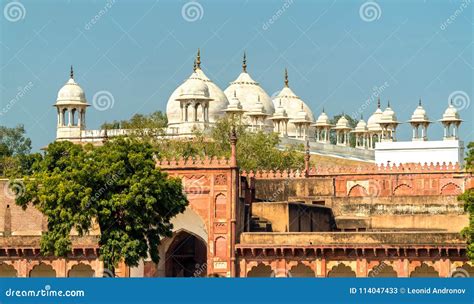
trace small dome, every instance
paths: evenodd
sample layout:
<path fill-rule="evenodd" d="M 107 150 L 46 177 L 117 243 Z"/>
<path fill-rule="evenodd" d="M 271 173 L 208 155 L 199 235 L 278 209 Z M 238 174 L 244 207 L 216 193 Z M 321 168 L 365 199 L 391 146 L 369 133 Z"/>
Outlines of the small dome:
<path fill-rule="evenodd" d="M 325 112 L 324 109 L 323 111 L 319 116 L 315 124 L 315 126 L 330 126 L 330 120 L 328 116 Z"/>
<path fill-rule="evenodd" d="M 273 115 L 270 119 L 288 119 L 288 116 L 286 110 L 282 107 L 281 102 L 282 101 L 279 101 L 278 106 L 275 107 L 275 111 Z"/>
<path fill-rule="evenodd" d="M 355 131 L 358 132 L 366 132 L 367 130 L 367 123 L 362 119 L 360 119 L 355 128 Z"/>
<path fill-rule="evenodd" d="M 229 100 L 229 103 L 228 107 L 223 111 L 228 112 L 244 112 L 244 111 L 240 102 L 236 95 L 236 94 L 235 90 L 234 93 L 233 97 Z"/>
<path fill-rule="evenodd" d="M 198 77 L 197 73 L 193 73 L 183 84 L 180 88 L 180 94 L 178 99 L 209 99 L 209 91 L 208 87 L 204 81 Z"/>
<path fill-rule="evenodd" d="M 414 111 L 412 116 L 410 122 L 429 122 L 429 120 L 425 110 L 422 105 L 420 100 L 419 104 L 415 110 Z"/>
<path fill-rule="evenodd" d="M 304 101 L 294 93 L 288 85 L 288 76 L 285 70 L 285 86 L 273 100 L 273 103 L 275 106 L 281 102 L 281 106 L 284 108 L 287 113 L 289 118 L 293 120 L 299 119 L 298 116 L 303 114 L 298 114 L 301 110 L 301 105 L 303 106 L 303 110 L 307 116 L 307 120 L 314 123 L 314 117 L 312 111 Z M 288 127 L 288 135 L 291 137 L 296 137 L 297 133 L 296 126 L 289 124 Z M 308 136 L 310 137 L 314 136 L 314 131 L 311 127 Z"/>
<path fill-rule="evenodd" d="M 242 67 L 242 71 L 236 79 L 224 90 L 224 94 L 226 95 L 228 99 L 231 99 L 234 92 L 237 92 L 237 98 L 241 101 L 242 107 L 246 112 L 244 115 L 244 117 L 252 111 L 255 104 L 255 100 L 259 97 L 264 109 L 264 113 L 269 115 L 273 115 L 275 111 L 275 107 L 270 97 L 260 85 L 248 74 L 247 70 L 246 57 L 244 53 L 244 55 Z M 271 121 L 267 121 L 266 124 L 271 125 Z"/>
<path fill-rule="evenodd" d="M 377 108 L 377 109 L 369 118 L 367 122 L 367 126 L 369 131 L 381 131 L 381 129 L 380 124 L 379 124 L 383 114 L 382 110 L 379 108 Z"/>
<path fill-rule="evenodd" d="M 333 129 L 351 129 L 349 122 L 345 116 L 346 115 L 342 115 L 337 122 L 335 128 Z"/>
<path fill-rule="evenodd" d="M 265 110 L 264 106 L 260 99 L 260 96 L 257 97 L 257 102 L 252 106 L 249 114 L 256 115 L 268 115 Z"/>
<path fill-rule="evenodd" d="M 381 119 L 379 123 L 397 123 L 397 118 L 395 113 L 390 106 L 390 103 L 388 103 L 388 105 L 386 109 L 383 112 Z"/>
<path fill-rule="evenodd" d="M 208 96 L 211 100 L 209 103 L 209 122 L 213 123 L 225 115 L 224 111 L 227 107 L 229 103 L 227 98 L 221 89 L 207 77 L 200 67 L 200 55 L 198 54 L 196 61 L 195 70 L 188 79 L 195 78 L 202 80 L 207 86 L 208 92 Z M 169 98 L 167 103 L 166 112 L 168 120 L 168 125 L 178 124 L 181 123 L 181 108 L 179 99 L 182 92 L 181 90 L 187 81 L 187 80 L 175 89 Z"/>
<path fill-rule="evenodd" d="M 87 105 L 87 101 L 83 89 L 75 82 L 72 67 L 71 68 L 71 73 L 70 78 L 66 84 L 58 91 L 56 103 L 55 105 Z"/>
<path fill-rule="evenodd" d="M 448 107 L 445 111 L 443 115 L 443 117 L 440 121 L 446 122 L 451 121 L 455 122 L 459 121 L 463 121 L 460 118 L 460 116 L 457 109 L 450 103 Z"/>

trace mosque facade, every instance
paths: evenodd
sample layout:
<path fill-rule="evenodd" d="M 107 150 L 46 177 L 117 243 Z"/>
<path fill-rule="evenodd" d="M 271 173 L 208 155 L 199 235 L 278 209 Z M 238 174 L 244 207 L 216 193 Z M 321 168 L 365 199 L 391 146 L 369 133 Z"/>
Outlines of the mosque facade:
<path fill-rule="evenodd" d="M 459 232 L 468 225 L 469 218 L 457 196 L 474 186 L 474 176 L 462 166 L 462 142 L 458 137 L 458 129 L 462 121 L 456 109 L 450 104 L 439 121 L 446 127 L 441 141 L 429 141 L 427 135 L 428 126 L 432 123 L 420 101 L 409 122 L 413 128 L 412 141 L 397 141 L 396 132 L 400 122 L 390 104 L 382 111 L 380 103 L 367 121 L 360 120 L 353 130 L 344 115 L 333 125 L 324 110 L 316 119 L 307 104 L 292 91 L 286 71 L 283 89 L 272 99 L 248 73 L 245 56 L 241 74 L 223 91 L 208 78 L 201 69 L 201 60 L 199 52 L 192 73 L 171 95 L 166 110 L 169 122 L 166 136 L 180 138 L 192 137 L 195 130 L 205 131 L 227 114 L 242 119 L 251 131 L 277 132 L 285 143 L 306 143 L 305 168 L 301 170 L 244 172 L 238 168 L 236 156 L 236 136 L 231 136 L 232 156 L 228 159 L 204 158 L 159 160 L 155 165 L 172 176 L 181 178 L 189 203 L 185 211 L 173 218 L 173 236 L 163 239 L 157 250 L 161 259 L 157 265 L 148 259 L 142 260 L 138 267 L 118 266 L 115 273 L 119 277 L 431 277 L 474 276 L 474 266 L 467 256 L 466 241 Z M 0 276 L 37 277 L 85 277 L 111 275 L 100 260 L 98 238 L 100 231 L 92 231 L 86 236 L 71 235 L 73 247 L 67 258 L 40 255 L 40 237 L 47 228 L 47 218 L 33 207 L 23 210 L 15 204 L 13 195 L 4 190 L 0 195 Z M 75 82 L 72 69 L 70 79 L 59 91 L 57 101 L 57 140 L 98 144 L 116 135 L 126 135 L 129 130 L 86 130 L 85 117 L 88 105 L 83 89 Z M 310 156 L 317 153 L 369 160 L 352 167 L 321 164 L 311 167 Z M 349 135 L 355 133 L 356 147 L 349 147 Z M 0 180 L 0 187 L 7 190 L 8 180 Z M 337 139 L 335 144 L 329 143 L 332 131 Z"/>

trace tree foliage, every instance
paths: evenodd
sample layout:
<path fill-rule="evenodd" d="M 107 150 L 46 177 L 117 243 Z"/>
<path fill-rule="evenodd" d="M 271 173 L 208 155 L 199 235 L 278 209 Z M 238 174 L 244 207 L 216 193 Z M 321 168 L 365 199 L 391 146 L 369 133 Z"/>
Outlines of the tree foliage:
<path fill-rule="evenodd" d="M 458 197 L 460 200 L 464 201 L 464 205 L 465 211 L 469 212 L 469 226 L 463 229 L 462 234 L 466 239 L 468 244 L 467 253 L 468 257 L 474 262 L 474 189 L 470 189 L 466 189 L 464 193 Z M 465 160 L 466 162 L 466 168 L 467 172 L 474 173 L 474 142 L 470 142 L 468 146 L 469 151 L 467 156 Z"/>
<path fill-rule="evenodd" d="M 21 177 L 22 175 L 31 174 L 33 163 L 41 157 L 39 153 L 34 154 L 30 154 L 31 148 L 31 139 L 25 136 L 26 131 L 23 125 L 19 125 L 13 128 L 9 128 L 4 126 L 0 126 L 0 176 L 14 177 Z"/>
<path fill-rule="evenodd" d="M 82 236 L 88 234 L 94 227 L 95 222 L 100 229 L 100 256 L 107 268 L 113 269 L 121 259 L 129 266 L 136 266 L 141 258 L 149 256 L 156 263 L 159 259 L 157 249 L 161 238 L 171 236 L 172 225 L 170 221 L 176 214 L 183 212 L 188 202 L 183 192 L 181 181 L 176 178 L 172 178 L 155 167 L 154 155 L 155 151 L 149 143 L 131 138 L 118 138 L 109 141 L 99 147 L 75 145 L 69 142 L 55 142 L 49 145 L 43 158 L 37 163 L 38 171 L 24 179 L 25 190 L 15 201 L 25 209 L 30 202 L 48 217 L 48 231 L 43 234 L 41 242 L 41 252 L 46 255 L 65 256 L 70 252 L 72 244 L 70 234 L 74 230 Z"/>
<path fill-rule="evenodd" d="M 249 132 L 245 126 L 237 121 L 232 121 L 229 119 L 225 118 L 218 121 L 207 135 L 196 131 L 193 139 L 159 139 L 154 142 L 160 152 L 159 157 L 164 158 L 206 156 L 211 157 L 230 157 L 231 152 L 230 141 L 230 135 L 232 127 L 235 126 L 238 139 L 237 144 L 237 159 L 239 167 L 243 170 L 252 170 L 265 169 L 269 170 L 300 169 L 304 168 L 304 145 L 300 146 L 278 147 L 280 141 L 276 133 L 255 132 Z"/>
<path fill-rule="evenodd" d="M 142 138 L 152 138 L 158 136 L 163 135 L 168 122 L 167 119 L 166 114 L 160 111 L 156 111 L 150 114 L 136 114 L 128 120 L 114 121 L 110 123 L 106 123 L 102 124 L 101 128 L 109 130 L 112 129 L 126 129 L 130 131 L 129 135 Z"/>

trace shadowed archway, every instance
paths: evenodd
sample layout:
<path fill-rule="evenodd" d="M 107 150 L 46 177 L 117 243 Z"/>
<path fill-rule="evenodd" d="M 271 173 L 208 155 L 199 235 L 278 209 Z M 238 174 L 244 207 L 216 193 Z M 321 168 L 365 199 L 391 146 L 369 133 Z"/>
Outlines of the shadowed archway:
<path fill-rule="evenodd" d="M 166 260 L 165 271 L 166 277 L 207 277 L 207 247 L 205 242 L 197 236 L 186 231 L 180 231 L 174 238 L 166 253 Z"/>

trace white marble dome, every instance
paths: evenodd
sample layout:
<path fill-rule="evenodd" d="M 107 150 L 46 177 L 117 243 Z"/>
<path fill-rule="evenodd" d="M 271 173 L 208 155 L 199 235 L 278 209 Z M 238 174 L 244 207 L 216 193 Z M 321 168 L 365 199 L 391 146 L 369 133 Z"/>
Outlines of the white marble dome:
<path fill-rule="evenodd" d="M 370 116 L 367 122 L 367 126 L 368 130 L 374 132 L 378 132 L 382 130 L 380 124 L 379 124 L 383 114 L 382 109 L 381 111 L 380 106 L 378 106 L 378 107 L 374 113 Z"/>
<path fill-rule="evenodd" d="M 445 111 L 443 115 L 443 118 L 439 121 L 447 121 L 445 122 L 451 121 L 455 122 L 457 121 L 461 121 L 460 116 L 457 109 L 450 103 L 448 107 Z"/>
<path fill-rule="evenodd" d="M 420 100 L 419 104 L 412 114 L 410 122 L 429 122 L 429 119 L 426 113 L 426 111 L 422 105 Z"/>
<path fill-rule="evenodd" d="M 193 78 L 198 79 L 204 82 L 207 87 L 208 93 L 208 98 L 210 98 L 209 105 L 209 122 L 214 123 L 218 120 L 225 115 L 224 111 L 227 107 L 229 103 L 227 98 L 221 89 L 208 78 L 198 65 L 196 69 L 186 81 L 175 89 L 169 98 L 166 109 L 168 120 L 168 124 L 176 124 L 181 122 L 181 111 L 179 98 L 182 93 L 183 86 L 185 86 L 187 81 Z"/>
<path fill-rule="evenodd" d="M 342 115 L 338 120 L 336 124 L 335 129 L 351 129 L 349 122 L 345 116 L 346 115 Z"/>
<path fill-rule="evenodd" d="M 71 77 L 68 81 L 58 92 L 57 96 L 56 105 L 86 105 L 87 101 L 83 89 L 74 81 L 72 70 L 71 71 Z"/>
<path fill-rule="evenodd" d="M 396 113 L 393 110 L 390 106 L 390 103 L 388 103 L 388 105 L 386 109 L 383 112 L 381 119 L 379 123 L 396 123 L 397 121 Z"/>
<path fill-rule="evenodd" d="M 355 131 L 358 132 L 366 132 L 367 130 L 367 123 L 361 118 L 357 124 L 355 128 Z"/>
<path fill-rule="evenodd" d="M 180 90 L 179 99 L 194 99 L 209 98 L 209 91 L 208 87 L 204 81 L 198 77 L 197 73 L 194 73 L 181 85 Z"/>
<path fill-rule="evenodd" d="M 307 104 L 299 97 L 292 91 L 288 84 L 287 74 L 285 74 L 285 86 L 273 100 L 273 104 L 276 106 L 280 103 L 287 113 L 288 117 L 292 120 L 297 120 L 298 114 L 301 110 L 301 105 L 302 103 L 303 110 L 307 115 L 308 121 L 314 122 L 314 116 L 311 110 Z M 293 137 L 297 137 L 297 131 L 295 125 L 290 123 L 288 126 L 288 136 Z M 313 128 L 310 128 L 310 137 L 314 136 L 314 132 Z"/>
<path fill-rule="evenodd" d="M 247 112 L 247 113 L 251 112 L 254 105 L 257 99 L 260 98 L 260 101 L 263 105 L 263 109 L 264 113 L 270 116 L 274 114 L 275 110 L 275 107 L 270 97 L 262 87 L 254 80 L 251 77 L 247 72 L 245 55 L 244 54 L 243 69 L 239 75 L 224 91 L 224 93 L 228 99 L 232 98 L 235 91 L 237 96 L 240 101 L 242 105 L 243 110 Z M 271 121 L 268 121 L 267 124 L 271 125 Z M 246 115 L 244 112 L 244 118 Z"/>
<path fill-rule="evenodd" d="M 324 110 L 323 111 L 322 113 L 321 113 L 316 121 L 315 125 L 318 126 L 329 126 L 330 124 L 330 120 L 327 114 L 326 114 Z"/>

